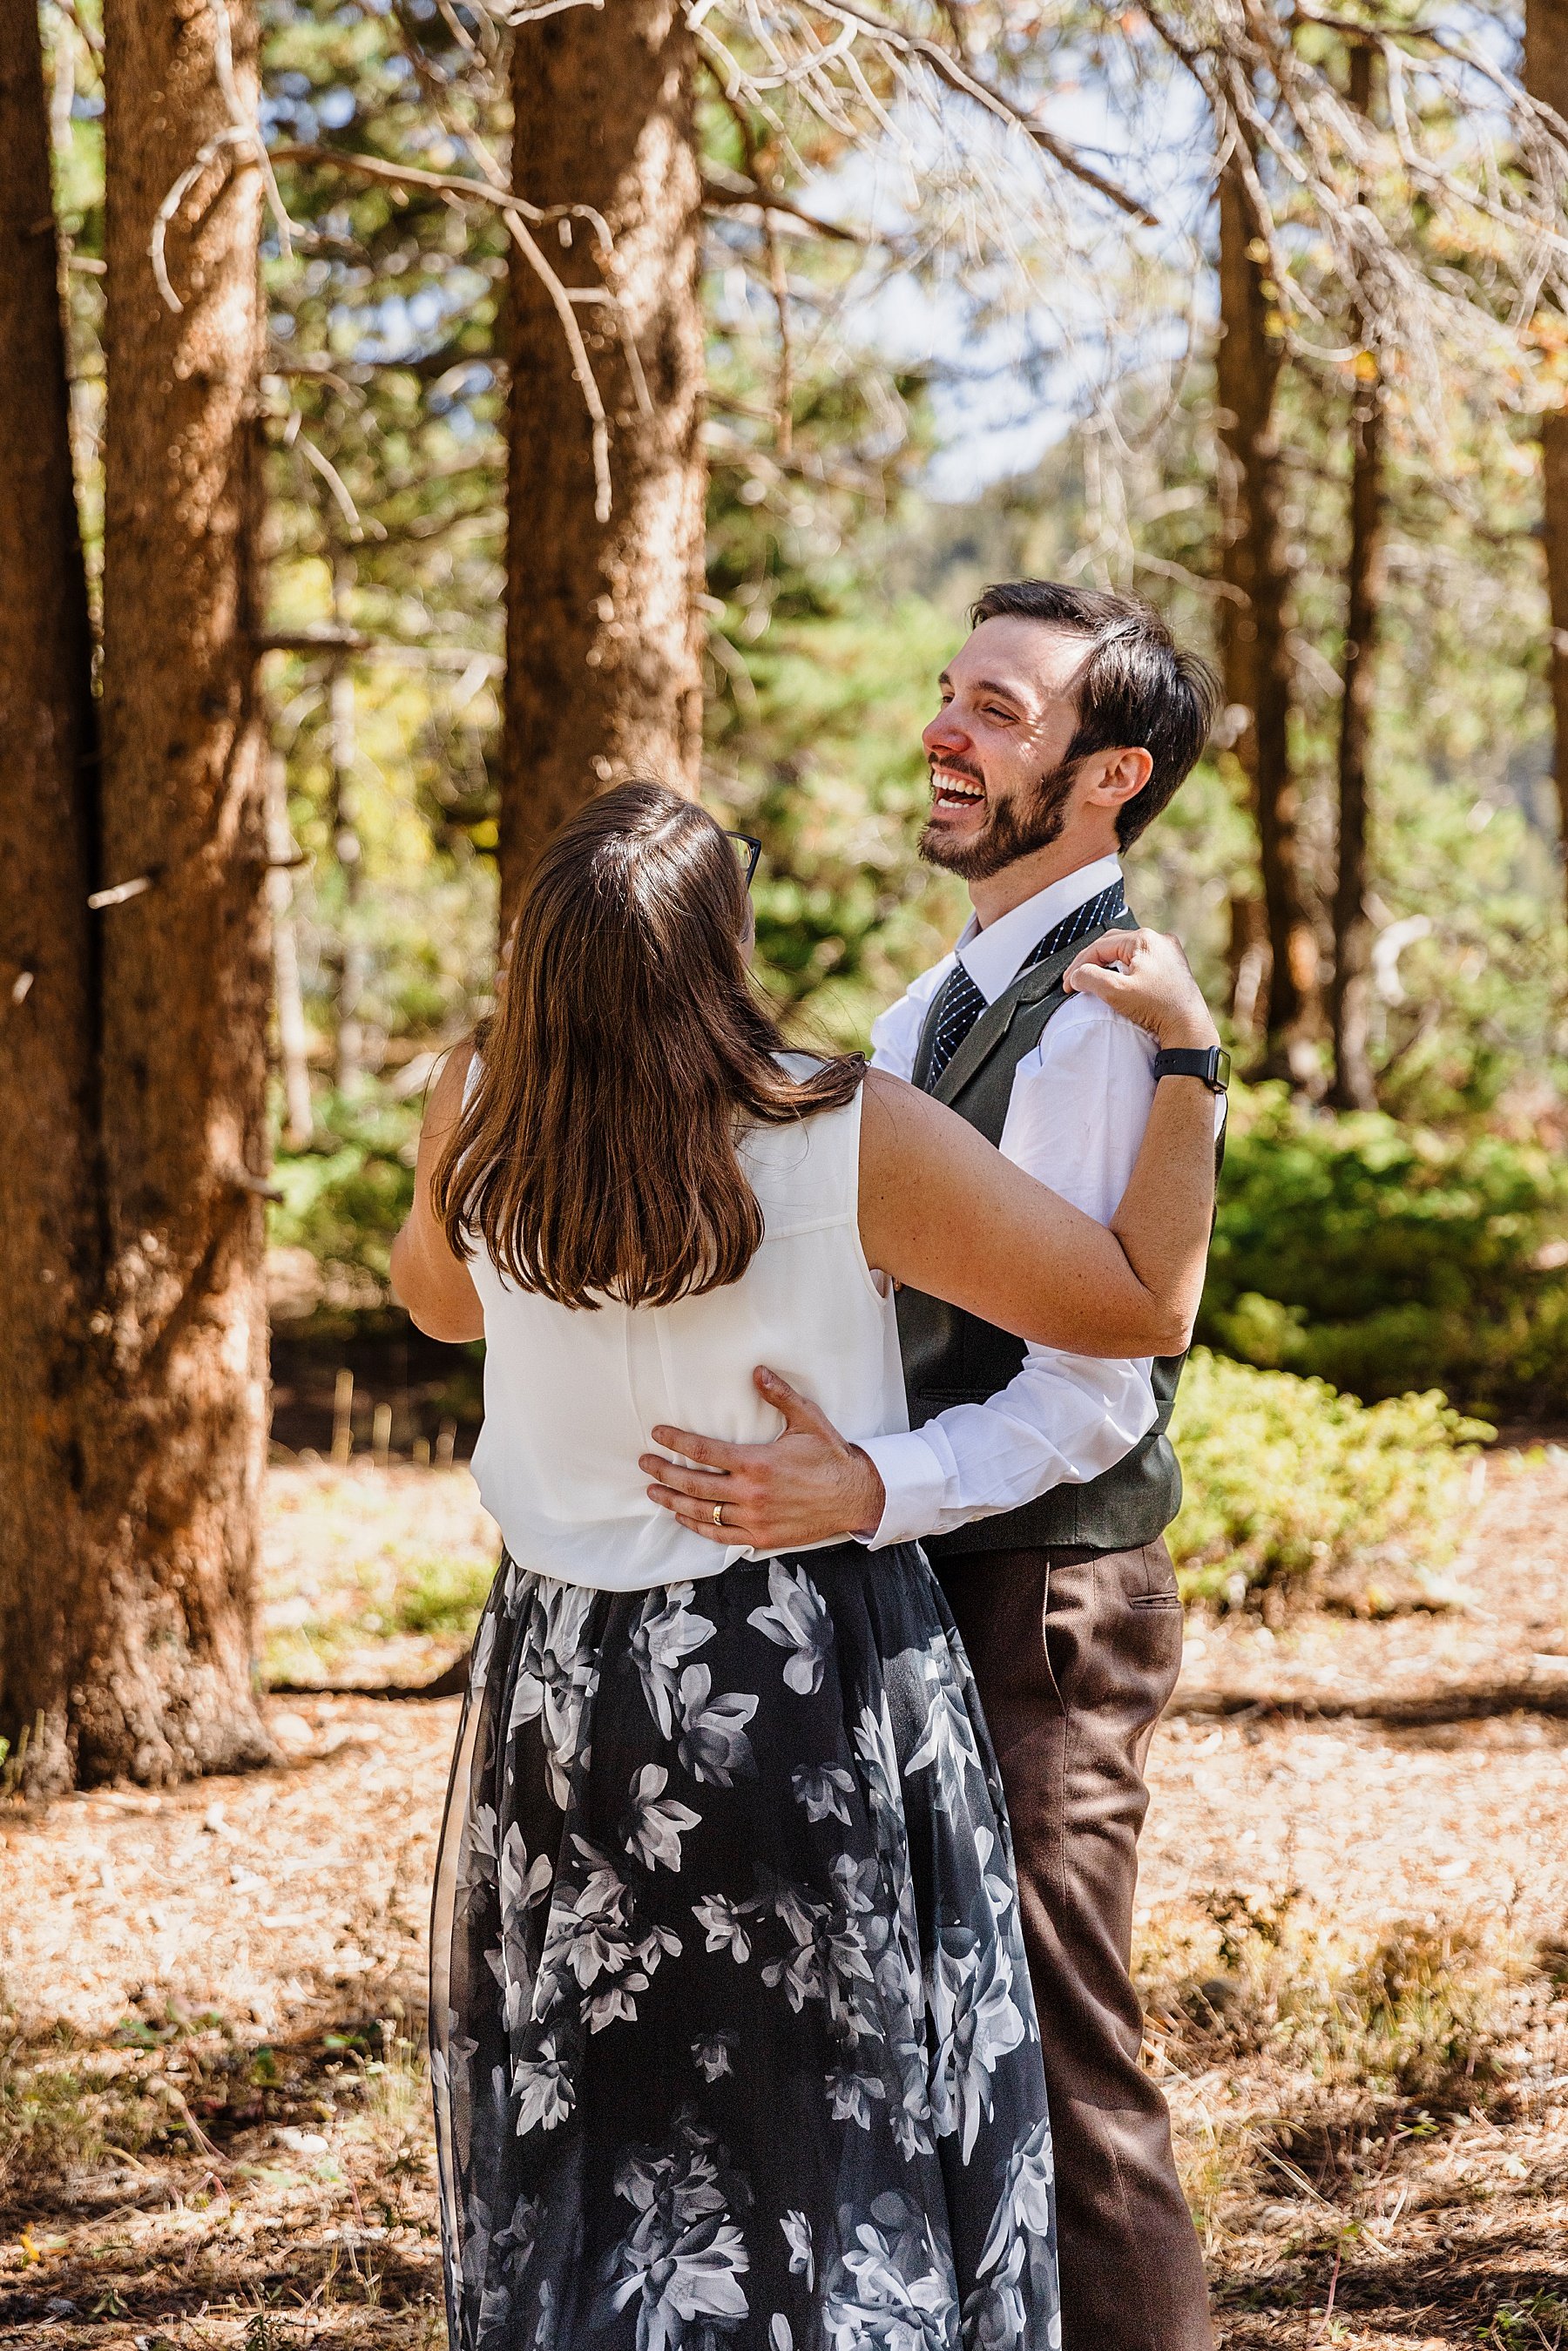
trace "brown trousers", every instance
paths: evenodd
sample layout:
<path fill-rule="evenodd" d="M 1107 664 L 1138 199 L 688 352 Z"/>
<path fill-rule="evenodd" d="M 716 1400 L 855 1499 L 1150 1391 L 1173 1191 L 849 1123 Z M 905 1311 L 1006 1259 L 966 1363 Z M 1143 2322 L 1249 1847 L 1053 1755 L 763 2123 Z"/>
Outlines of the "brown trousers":
<path fill-rule="evenodd" d="M 1097 1555 L 1074 1549 L 999 1551 L 949 1556 L 936 1567 L 970 1659 L 998 1756 L 1011 1822 L 1028 1955 L 1041 2030 L 1056 2159 L 1063 2351 L 1213 2351 L 1206 2282 L 1197 2237 L 1176 2179 L 1166 2102 L 1138 2062 L 1144 2025 L 1129 1972 L 1137 1839 L 1149 1802 L 1142 1772 L 1154 1727 L 1176 1684 L 1181 1658 L 1182 1617 L 1170 1556 L 1163 1541 L 1135 1551 Z"/>

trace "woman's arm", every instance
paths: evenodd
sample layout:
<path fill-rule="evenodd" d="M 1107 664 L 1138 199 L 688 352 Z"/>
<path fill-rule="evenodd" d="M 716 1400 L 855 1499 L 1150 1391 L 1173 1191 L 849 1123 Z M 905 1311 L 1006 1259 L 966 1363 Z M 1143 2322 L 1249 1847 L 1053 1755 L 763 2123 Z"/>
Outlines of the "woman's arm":
<path fill-rule="evenodd" d="M 1006 1160 L 957 1115 L 910 1086 L 875 1071 L 868 1073 L 862 1137 L 860 1226 L 868 1260 L 893 1276 L 1030 1341 L 1078 1354 L 1134 1357 L 1178 1353 L 1188 1343 L 1202 1289 L 1214 1197 L 1214 1103 L 1207 1087 L 1195 1078 L 1161 1080 L 1136 1165 L 1110 1228 L 1103 1228 Z M 1114 933 L 1095 943 L 1074 965 L 1069 979 L 1151 1030 L 1162 1045 L 1207 1047 L 1218 1041 L 1214 1025 L 1176 943 L 1153 933 Z"/>
<path fill-rule="evenodd" d="M 484 1311 L 465 1260 L 454 1255 L 431 1204 L 431 1178 L 442 1148 L 461 1113 L 465 1082 L 473 1050 L 471 1040 L 455 1047 L 443 1066 L 429 1096 L 418 1148 L 413 1207 L 392 1249 L 392 1275 L 394 1292 L 418 1327 L 431 1337 L 452 1343 L 484 1336 Z"/>

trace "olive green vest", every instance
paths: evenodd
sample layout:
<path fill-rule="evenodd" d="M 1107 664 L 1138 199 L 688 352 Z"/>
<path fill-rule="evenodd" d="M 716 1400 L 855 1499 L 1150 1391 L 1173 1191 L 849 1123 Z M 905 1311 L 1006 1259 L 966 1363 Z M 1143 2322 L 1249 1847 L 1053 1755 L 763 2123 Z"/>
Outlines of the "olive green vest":
<path fill-rule="evenodd" d="M 1166 1434 L 1185 1355 L 1155 1361 L 1152 1378 L 1158 1416 L 1155 1427 L 1117 1465 L 1086 1484 L 1061 1484 L 1018 1510 L 977 1520 L 925 1544 L 934 1561 L 966 1552 L 1069 1545 L 1100 1553 L 1132 1549 L 1156 1540 L 1179 1510 L 1183 1488 L 1176 1458 Z M 996 1145 L 999 1145 L 1018 1064 L 1037 1045 L 1046 1025 L 1066 999 L 1061 982 L 1066 970 L 1086 944 L 1110 928 L 1136 928 L 1135 918 L 1126 913 L 1023 971 L 983 1013 L 930 1091 Z M 1023 1366 L 1025 1343 L 954 1307 L 906 1287 L 898 1293 L 897 1312 L 911 1424 L 916 1427 L 956 1404 L 983 1402 L 1007 1386 Z M 922 1085 L 930 1063 L 935 1027 L 935 999 L 920 1040 L 913 1078 Z"/>

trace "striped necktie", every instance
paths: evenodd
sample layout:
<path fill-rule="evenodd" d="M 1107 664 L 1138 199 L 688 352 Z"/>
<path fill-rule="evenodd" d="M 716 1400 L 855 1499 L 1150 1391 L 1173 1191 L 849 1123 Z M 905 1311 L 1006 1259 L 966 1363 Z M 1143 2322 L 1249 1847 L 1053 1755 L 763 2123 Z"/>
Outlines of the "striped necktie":
<path fill-rule="evenodd" d="M 933 1007 L 932 1050 L 923 1084 L 925 1091 L 932 1092 L 950 1061 L 987 1008 L 988 1001 L 960 959 L 956 960 Z M 1015 978 L 1092 932 L 1113 923 L 1127 908 L 1120 878 L 1051 928 L 1025 959 Z"/>

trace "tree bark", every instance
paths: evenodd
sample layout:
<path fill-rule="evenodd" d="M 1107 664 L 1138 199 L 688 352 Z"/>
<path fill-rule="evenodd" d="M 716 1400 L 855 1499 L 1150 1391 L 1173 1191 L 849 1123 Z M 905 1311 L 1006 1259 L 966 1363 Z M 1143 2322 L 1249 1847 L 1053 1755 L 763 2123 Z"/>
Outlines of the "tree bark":
<path fill-rule="evenodd" d="M 1260 841 L 1260 867 L 1270 949 L 1264 1069 L 1290 1076 L 1288 1048 L 1315 980 L 1316 947 L 1301 894 L 1297 842 L 1297 794 L 1290 762 L 1291 587 L 1281 518 L 1284 486 L 1275 411 L 1284 349 L 1266 287 L 1268 264 L 1260 255 L 1255 214 L 1239 159 L 1232 157 L 1220 174 L 1220 329 L 1217 365 L 1221 440 L 1228 458 L 1222 552 L 1222 577 L 1237 593 L 1222 605 L 1222 656 L 1227 703 L 1249 714 L 1235 747 L 1251 788 Z"/>
<path fill-rule="evenodd" d="M 1542 431 L 1543 512 L 1546 576 L 1552 632 L 1550 669 L 1554 733 L 1553 768 L 1565 861 L 1568 864 L 1568 410 L 1558 409 L 1543 416 Z M 1568 118 L 1568 0 L 1526 0 L 1523 81 L 1531 94 Z"/>
<path fill-rule="evenodd" d="M 1352 415 L 1353 465 L 1350 503 L 1351 533 L 1338 767 L 1338 849 L 1333 909 L 1334 958 L 1330 1003 L 1334 1071 L 1328 1099 L 1337 1108 L 1370 1109 L 1377 1103 L 1368 1053 L 1372 924 L 1365 909 L 1369 806 L 1367 762 L 1374 707 L 1375 645 L 1382 583 L 1384 402 L 1376 360 L 1364 350 L 1358 358 Z M 1351 49 L 1350 103 L 1364 114 L 1371 113 L 1374 53 L 1371 44 L 1358 43 Z M 1352 327 L 1357 343 L 1364 346 L 1367 323 L 1358 302 Z"/>
<path fill-rule="evenodd" d="M 5 747 L 5 789 L 0 794 L 0 1087 L 15 1146 L 6 1153 L 0 1230 L 0 1292 L 6 1327 L 0 1353 L 0 1730 L 14 1750 L 26 1739 L 27 1781 L 44 1790 L 68 1783 L 73 1625 L 90 1543 L 77 1415 L 99 1277 L 95 1152 L 98 1114 L 97 992 L 89 895 L 97 884 L 98 792 L 89 622 L 70 456 L 68 392 L 50 183 L 49 129 L 36 0 L 0 0 L 0 511 L 6 621 L 0 633 L 0 741 Z"/>
<path fill-rule="evenodd" d="M 609 422 L 612 503 L 608 520 L 598 517 L 591 424 L 559 318 L 538 274 L 516 246 L 511 274 L 507 660 L 499 848 L 505 923 L 540 852 L 561 820 L 601 789 L 632 776 L 650 776 L 695 793 L 701 757 L 700 598 L 704 580 L 704 342 L 699 295 L 701 186 L 695 143 L 693 39 L 677 0 L 617 0 L 606 9 L 571 8 L 513 36 L 514 185 L 531 204 L 593 206 L 614 238 L 615 261 L 601 276 L 590 223 L 579 217 L 566 245 L 553 226 L 537 231 L 542 252 L 568 287 L 593 287 L 607 278 L 620 298 L 622 323 L 607 305 L 575 306 Z M 646 385 L 646 408 L 622 340 L 623 325 Z"/>
<path fill-rule="evenodd" d="M 89 1442 L 94 1496 L 105 1534 L 101 1565 L 75 1631 L 82 1663 L 71 1710 L 78 1775 L 156 1781 L 261 1761 L 270 1752 L 252 1691 L 253 1587 L 266 1430 L 266 1323 L 262 1277 L 268 979 L 265 790 L 253 661 L 261 173 L 242 145 L 226 144 L 186 192 L 167 231 L 167 271 L 181 309 L 161 298 L 148 256 L 159 206 L 204 147 L 231 124 L 219 46 L 232 27 L 232 89 L 253 118 L 257 94 L 256 27 L 252 0 L 105 0 L 106 358 L 103 718 L 103 870 L 109 884 L 148 883 L 102 915 L 104 1172 L 108 1224 L 103 1385 Z"/>

